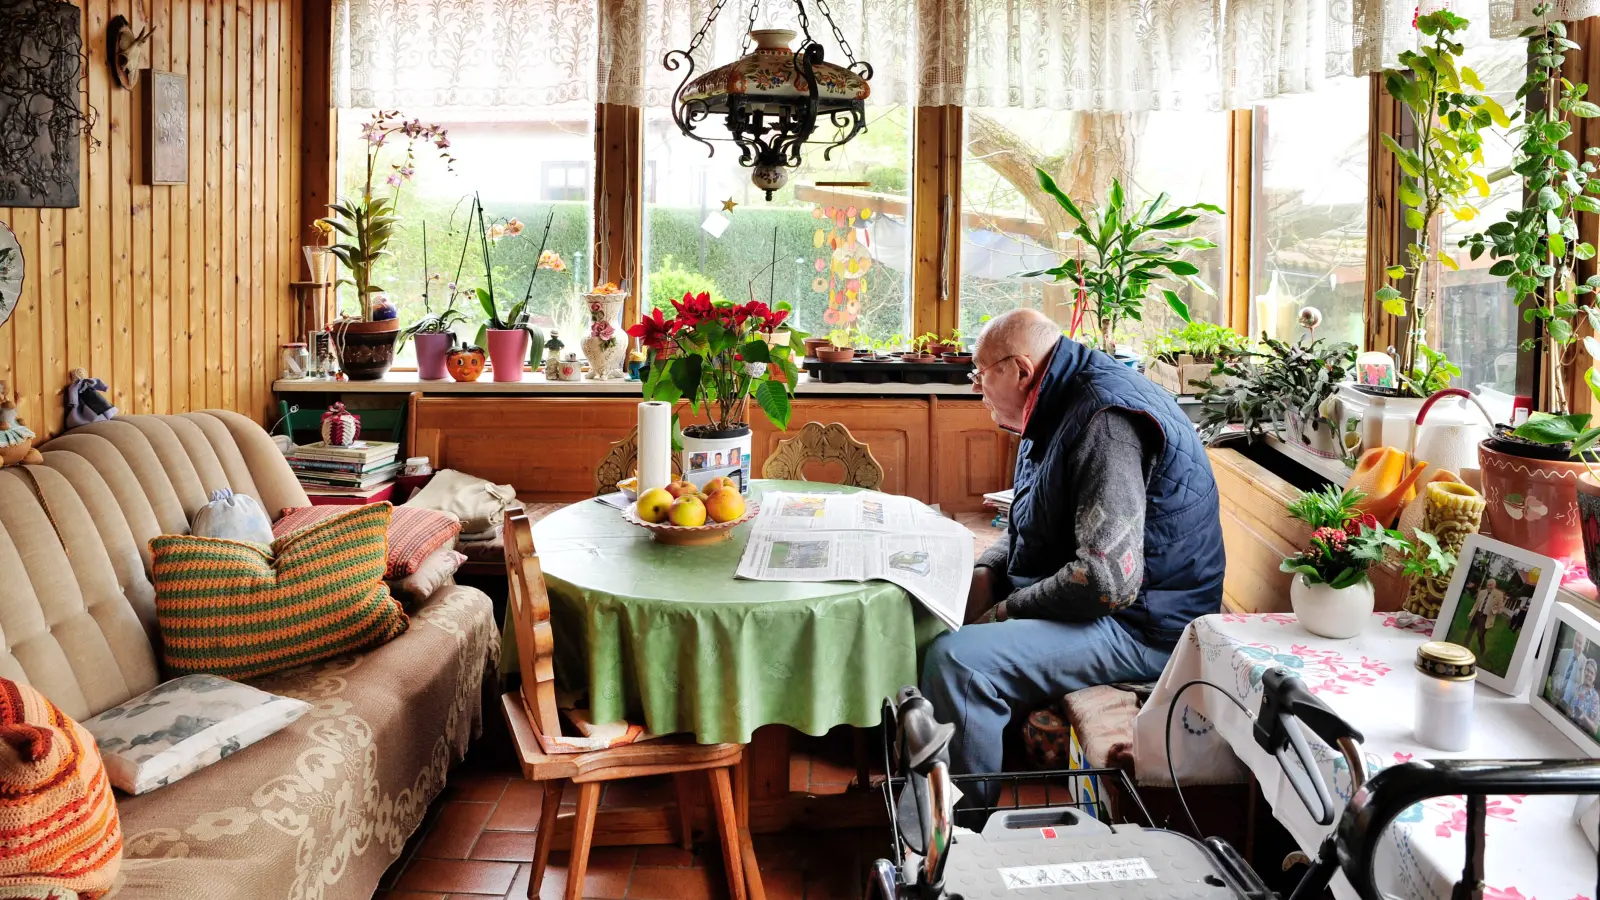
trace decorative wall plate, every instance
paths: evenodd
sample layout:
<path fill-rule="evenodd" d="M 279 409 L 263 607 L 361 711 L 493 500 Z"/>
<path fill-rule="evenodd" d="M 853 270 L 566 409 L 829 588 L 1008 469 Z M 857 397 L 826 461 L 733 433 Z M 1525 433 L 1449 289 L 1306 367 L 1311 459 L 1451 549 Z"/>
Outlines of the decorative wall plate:
<path fill-rule="evenodd" d="M 5 223 L 0 223 L 0 326 L 7 321 L 16 305 L 21 292 L 24 278 L 24 260 L 21 248 L 14 234 Z"/>

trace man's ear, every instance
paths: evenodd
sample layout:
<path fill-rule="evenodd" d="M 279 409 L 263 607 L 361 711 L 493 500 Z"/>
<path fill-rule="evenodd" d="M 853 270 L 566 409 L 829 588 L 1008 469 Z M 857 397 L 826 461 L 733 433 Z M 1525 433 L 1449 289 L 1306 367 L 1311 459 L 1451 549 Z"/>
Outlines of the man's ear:
<path fill-rule="evenodd" d="M 1024 389 L 1031 385 L 1038 366 L 1031 357 L 1024 355 L 1018 355 L 1014 360 L 1018 375 L 1020 386 Z"/>

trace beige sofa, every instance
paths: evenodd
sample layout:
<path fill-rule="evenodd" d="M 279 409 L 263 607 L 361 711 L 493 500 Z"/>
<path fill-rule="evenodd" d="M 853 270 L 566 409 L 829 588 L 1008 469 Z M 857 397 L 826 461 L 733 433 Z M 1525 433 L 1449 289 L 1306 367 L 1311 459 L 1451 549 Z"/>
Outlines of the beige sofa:
<path fill-rule="evenodd" d="M 381 648 L 261 679 L 256 686 L 309 701 L 314 709 L 290 727 L 181 781 L 136 798 L 117 794 L 126 850 L 115 896 L 123 898 L 368 898 L 482 724 L 484 677 L 498 663 L 499 639 L 488 597 L 473 589 L 448 584 L 414 612 L 408 632 Z M 44 465 L 0 470 L 0 676 L 31 683 L 75 719 L 89 717 L 156 686 L 162 680 L 148 544 L 155 534 L 183 532 L 212 489 L 229 487 L 257 498 L 274 517 L 285 507 L 305 505 L 308 500 L 266 432 L 235 412 L 205 412 L 174 416 L 128 416 L 78 429 L 43 445 Z"/>

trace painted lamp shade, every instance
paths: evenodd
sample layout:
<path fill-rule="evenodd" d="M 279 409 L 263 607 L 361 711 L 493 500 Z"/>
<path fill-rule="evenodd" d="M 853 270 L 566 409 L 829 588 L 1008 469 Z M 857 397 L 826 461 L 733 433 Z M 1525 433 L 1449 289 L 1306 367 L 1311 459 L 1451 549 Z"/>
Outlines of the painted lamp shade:
<path fill-rule="evenodd" d="M 808 87 L 796 66 L 790 43 L 797 35 L 788 29 L 760 29 L 750 33 L 757 45 L 754 51 L 732 62 L 707 72 L 687 85 L 680 94 L 680 100 L 686 103 L 702 103 L 708 115 L 726 114 L 730 107 L 729 98 L 741 95 L 752 101 L 768 98 L 793 102 L 808 95 Z M 815 65 L 819 104 L 819 117 L 835 109 L 846 109 L 870 96 L 870 85 L 857 74 L 844 67 L 823 61 Z"/>

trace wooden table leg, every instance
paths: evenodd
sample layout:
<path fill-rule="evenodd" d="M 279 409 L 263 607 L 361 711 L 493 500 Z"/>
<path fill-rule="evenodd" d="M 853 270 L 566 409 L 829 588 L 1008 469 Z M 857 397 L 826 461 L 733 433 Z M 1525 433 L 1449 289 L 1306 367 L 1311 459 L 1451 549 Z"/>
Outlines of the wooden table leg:
<path fill-rule="evenodd" d="M 749 768 L 750 794 L 755 801 L 782 800 L 790 795 L 789 775 L 790 761 L 790 729 L 785 725 L 766 725 L 755 730 L 745 753 L 746 764 Z"/>
<path fill-rule="evenodd" d="M 580 783 L 577 810 L 573 825 L 572 847 L 569 859 L 568 878 L 564 900 L 581 900 L 588 859 L 591 847 L 594 823 L 598 809 L 601 786 L 599 782 Z"/>
<path fill-rule="evenodd" d="M 731 900 L 747 900 L 748 895 L 746 877 L 744 870 L 740 831 L 728 768 L 707 769 L 711 788 L 713 817 L 717 824 Z"/>
<path fill-rule="evenodd" d="M 542 798 L 539 829 L 536 840 L 533 870 L 530 877 L 528 895 L 529 900 L 537 900 L 539 895 L 553 842 L 564 783 L 558 780 L 544 782 Z"/>
<path fill-rule="evenodd" d="M 686 851 L 692 850 L 692 824 L 690 799 L 694 795 L 690 773 L 675 773 L 673 776 L 677 810 L 677 828 L 680 847 Z"/>

